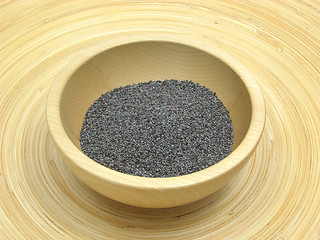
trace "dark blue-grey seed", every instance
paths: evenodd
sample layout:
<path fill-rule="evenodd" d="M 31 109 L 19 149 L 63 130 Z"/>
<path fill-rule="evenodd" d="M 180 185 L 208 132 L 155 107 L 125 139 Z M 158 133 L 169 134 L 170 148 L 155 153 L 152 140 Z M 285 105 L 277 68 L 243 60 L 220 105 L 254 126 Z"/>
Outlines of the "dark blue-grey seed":
<path fill-rule="evenodd" d="M 147 177 L 170 177 L 188 174 L 202 170 L 219 162 L 230 154 L 233 141 L 233 126 L 228 111 L 213 92 L 197 83 L 190 81 L 164 80 L 166 81 L 153 81 L 120 87 L 104 94 L 94 102 L 86 114 L 80 134 L 81 149 L 90 158 L 104 166 L 123 173 Z"/>

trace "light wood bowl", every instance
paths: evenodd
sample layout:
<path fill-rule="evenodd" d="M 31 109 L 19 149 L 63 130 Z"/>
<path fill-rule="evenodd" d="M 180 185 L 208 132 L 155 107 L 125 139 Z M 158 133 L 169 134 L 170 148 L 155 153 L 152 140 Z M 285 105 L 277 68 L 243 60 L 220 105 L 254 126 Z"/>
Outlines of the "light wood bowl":
<path fill-rule="evenodd" d="M 177 40 L 166 37 L 146 40 L 120 39 L 91 48 L 77 55 L 75 59 L 70 61 L 57 76 L 51 87 L 47 101 L 47 119 L 50 132 L 61 155 L 76 176 L 89 186 L 98 192 L 112 199 L 127 204 L 141 207 L 156 208 L 173 207 L 189 203 L 205 197 L 222 187 L 237 174 L 252 155 L 260 139 L 264 127 L 265 117 L 265 108 L 263 98 L 257 83 L 246 69 L 233 58 L 216 47 L 196 41 L 189 41 L 183 38 Z M 117 87 L 135 83 L 167 79 L 191 80 L 207 87 L 214 91 L 223 102 L 230 114 L 234 128 L 234 141 L 232 153 L 226 158 L 217 164 L 204 170 L 191 174 L 177 177 L 163 178 L 150 178 L 128 175 L 107 168 L 95 162 L 83 154 L 80 147 L 79 136 L 85 114 L 94 101 L 104 93 Z"/>

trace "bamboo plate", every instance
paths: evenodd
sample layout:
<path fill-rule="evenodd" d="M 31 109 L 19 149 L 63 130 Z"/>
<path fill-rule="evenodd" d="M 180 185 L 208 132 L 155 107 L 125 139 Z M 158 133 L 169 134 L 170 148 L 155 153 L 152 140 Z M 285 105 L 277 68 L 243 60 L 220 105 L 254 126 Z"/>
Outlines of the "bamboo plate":
<path fill-rule="evenodd" d="M 191 239 L 320 239 L 320 196 L 319 189 L 320 166 L 319 150 L 320 86 L 319 82 L 320 2 L 308 0 L 300 1 L 217 1 L 129 1 L 40 1 L 0 1 L 0 77 L 1 85 L 0 106 L 1 166 L 0 175 L 0 235 L 2 239 Z M 149 34 L 163 32 L 181 33 L 219 46 L 248 68 L 258 81 L 265 99 L 267 114 L 264 134 L 255 154 L 238 176 L 224 188 L 206 198 L 195 203 L 175 208 L 152 210 L 127 206 L 105 198 L 84 185 L 74 176 L 62 162 L 48 134 L 48 129 L 45 119 L 45 105 L 47 93 L 54 76 L 75 54 L 86 48 L 102 42 L 112 35 L 138 33 Z"/>

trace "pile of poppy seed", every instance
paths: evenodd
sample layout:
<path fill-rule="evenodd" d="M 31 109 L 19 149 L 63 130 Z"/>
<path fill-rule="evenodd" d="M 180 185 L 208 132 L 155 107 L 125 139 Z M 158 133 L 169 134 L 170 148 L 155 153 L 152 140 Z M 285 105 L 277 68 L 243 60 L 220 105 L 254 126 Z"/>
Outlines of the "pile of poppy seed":
<path fill-rule="evenodd" d="M 106 167 L 127 174 L 146 177 L 171 177 L 189 174 L 205 169 L 219 162 L 230 154 L 233 141 L 233 128 L 228 111 L 214 93 L 207 88 L 191 81 L 166 80 L 164 81 L 153 81 L 120 87 L 106 93 L 95 101 L 86 114 L 80 134 L 81 149 L 89 158 Z"/>

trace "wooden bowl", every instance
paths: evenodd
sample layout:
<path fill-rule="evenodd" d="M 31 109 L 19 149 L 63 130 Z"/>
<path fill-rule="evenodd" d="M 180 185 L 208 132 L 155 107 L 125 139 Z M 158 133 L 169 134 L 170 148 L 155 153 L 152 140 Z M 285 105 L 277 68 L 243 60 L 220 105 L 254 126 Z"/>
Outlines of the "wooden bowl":
<path fill-rule="evenodd" d="M 132 38 L 113 39 L 101 45 L 89 49 L 81 53 L 68 63 L 58 75 L 52 85 L 47 99 L 47 119 L 51 135 L 62 157 L 74 174 L 86 184 L 98 192 L 110 198 L 123 203 L 140 207 L 157 208 L 172 207 L 189 203 L 207 196 L 222 187 L 238 173 L 253 153 L 260 139 L 264 127 L 265 115 L 265 108 L 261 91 L 253 78 L 241 64 L 217 47 L 187 38 L 174 39 L 167 36 L 146 39 Z M 85 114 L 93 102 L 104 93 L 117 87 L 135 83 L 166 79 L 191 80 L 207 87 L 214 91 L 223 102 L 230 114 L 234 128 L 234 142 L 231 154 L 217 164 L 204 170 L 184 176 L 164 178 L 148 178 L 129 175 L 109 169 L 95 162 L 82 153 L 80 146 L 79 136 Z"/>

